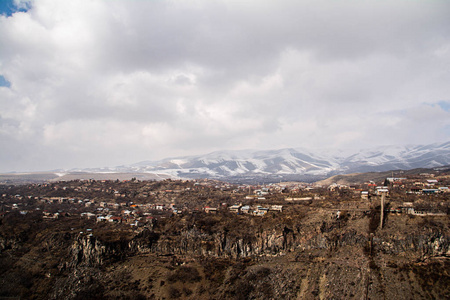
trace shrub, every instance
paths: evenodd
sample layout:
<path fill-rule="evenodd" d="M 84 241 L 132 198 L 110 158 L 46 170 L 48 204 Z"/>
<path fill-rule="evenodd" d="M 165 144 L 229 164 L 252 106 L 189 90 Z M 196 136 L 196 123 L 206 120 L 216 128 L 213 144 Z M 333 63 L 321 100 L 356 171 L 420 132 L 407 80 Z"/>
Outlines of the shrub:
<path fill-rule="evenodd" d="M 200 281 L 201 277 L 197 269 L 193 267 L 183 266 L 174 271 L 168 278 L 168 281 L 171 283 L 177 282 L 177 281 L 185 283 L 187 282 L 191 283 Z"/>

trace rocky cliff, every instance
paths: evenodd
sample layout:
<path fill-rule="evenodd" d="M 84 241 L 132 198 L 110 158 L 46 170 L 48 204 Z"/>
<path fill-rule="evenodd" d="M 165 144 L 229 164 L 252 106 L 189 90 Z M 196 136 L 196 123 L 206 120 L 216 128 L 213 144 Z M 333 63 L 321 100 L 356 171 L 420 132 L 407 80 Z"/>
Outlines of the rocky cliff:
<path fill-rule="evenodd" d="M 444 299 L 450 297 L 450 277 L 449 273 L 450 237 L 447 217 L 424 218 L 390 214 L 382 228 L 377 227 L 377 213 L 342 213 L 338 219 L 336 213 L 325 209 L 309 209 L 300 213 L 287 213 L 258 217 L 221 214 L 214 216 L 203 214 L 179 216 L 161 220 L 151 228 L 136 230 L 124 225 L 120 230 L 113 225 L 91 224 L 92 231 L 64 230 L 62 222 L 42 223 L 40 227 L 30 227 L 25 231 L 3 232 L 0 238 L 0 262 L 3 272 L 0 279 L 5 283 L 0 289 L 0 296 L 21 295 L 25 298 L 46 299 L 161 299 L 181 298 L 190 299 L 363 299 L 411 298 L 416 299 Z"/>
<path fill-rule="evenodd" d="M 112 241 L 102 241 L 92 235 L 80 235 L 75 238 L 70 250 L 71 266 L 99 266 L 106 260 L 117 260 L 127 256 L 150 253 L 165 255 L 198 256 L 236 259 L 263 256 L 279 256 L 288 253 L 318 250 L 324 250 L 331 252 L 347 247 L 353 247 L 364 249 L 371 247 L 370 252 L 390 255 L 408 257 L 415 260 L 421 260 L 432 257 L 450 256 L 450 237 L 444 229 L 426 227 L 405 233 L 395 232 L 395 228 L 383 229 L 370 234 L 369 229 L 370 216 L 361 215 L 356 217 L 360 227 L 352 226 L 352 221 L 342 221 L 330 219 L 313 224 L 294 223 L 289 226 L 273 222 L 273 226 L 260 224 L 256 225 L 246 224 L 245 229 L 239 227 L 234 229 L 226 226 L 222 228 L 212 231 L 200 226 L 185 226 L 176 231 L 170 230 L 164 231 L 146 229 L 127 240 Z M 173 222 L 172 227 L 178 226 L 177 222 L 184 222 L 180 219 Z M 398 217 L 399 221 L 404 217 Z"/>

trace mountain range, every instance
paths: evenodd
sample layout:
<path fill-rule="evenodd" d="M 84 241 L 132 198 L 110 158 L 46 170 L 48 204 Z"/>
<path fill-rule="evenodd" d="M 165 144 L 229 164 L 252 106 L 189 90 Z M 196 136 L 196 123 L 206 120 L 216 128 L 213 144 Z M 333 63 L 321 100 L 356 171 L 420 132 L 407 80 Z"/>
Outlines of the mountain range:
<path fill-rule="evenodd" d="M 450 142 L 424 145 L 394 146 L 387 146 L 358 150 L 360 151 L 329 149 L 313 150 L 301 148 L 290 148 L 274 150 L 254 150 L 218 151 L 203 155 L 169 158 L 158 161 L 145 161 L 133 164 L 109 168 L 75 170 L 77 171 L 107 173 L 144 173 L 163 174 L 178 178 L 211 178 L 232 181 L 238 181 L 242 182 L 249 181 L 269 182 L 289 180 L 316 181 L 333 175 L 366 172 L 396 170 L 404 170 L 418 168 L 431 168 L 450 165 Z"/>

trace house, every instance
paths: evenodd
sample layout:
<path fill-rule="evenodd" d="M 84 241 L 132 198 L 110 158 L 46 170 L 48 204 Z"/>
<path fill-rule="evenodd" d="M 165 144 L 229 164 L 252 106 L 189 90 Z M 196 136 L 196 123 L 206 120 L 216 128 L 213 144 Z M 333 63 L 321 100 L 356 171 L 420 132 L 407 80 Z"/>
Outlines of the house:
<path fill-rule="evenodd" d="M 98 216 L 97 218 L 97 222 L 105 222 L 107 220 L 106 217 L 102 216 Z"/>
<path fill-rule="evenodd" d="M 257 206 L 257 208 L 254 212 L 254 215 L 259 216 L 267 214 L 267 213 L 269 210 L 269 208 L 261 207 L 262 206 Z"/>
<path fill-rule="evenodd" d="M 283 206 L 281 205 L 272 205 L 270 208 L 271 211 L 277 211 L 282 212 Z"/>
<path fill-rule="evenodd" d="M 228 208 L 230 212 L 239 213 L 240 213 L 241 207 L 241 205 L 233 205 Z"/>
<path fill-rule="evenodd" d="M 247 214 L 250 213 L 251 209 L 251 207 L 247 205 L 241 207 L 241 211 L 243 214 Z"/>
<path fill-rule="evenodd" d="M 423 189 L 422 192 L 424 194 L 436 194 L 440 192 L 440 190 L 438 189 Z"/>
<path fill-rule="evenodd" d="M 82 218 L 83 216 L 89 218 L 87 219 L 96 218 L 96 215 L 92 213 L 88 212 L 84 212 L 86 213 L 81 213 Z"/>
<path fill-rule="evenodd" d="M 122 223 L 122 218 L 117 216 L 113 216 L 109 218 L 109 222 L 114 223 Z"/>
<path fill-rule="evenodd" d="M 388 194 L 389 192 L 388 188 L 385 186 L 380 186 L 376 187 L 376 194 L 378 195 L 382 195 L 383 193 Z"/>
<path fill-rule="evenodd" d="M 260 190 L 255 190 L 255 194 L 258 196 L 263 196 L 269 194 L 267 189 L 262 189 Z"/>
<path fill-rule="evenodd" d="M 410 192 L 410 193 L 417 194 L 421 194 L 422 192 L 422 188 L 418 187 L 411 187 Z"/>
<path fill-rule="evenodd" d="M 414 212 L 413 203 L 411 202 L 404 202 L 402 206 L 399 207 L 399 208 L 402 212 L 403 213 L 410 214 L 414 214 Z"/>
<path fill-rule="evenodd" d="M 46 219 L 58 219 L 59 217 L 59 213 L 52 213 L 45 211 L 43 213 L 43 218 Z"/>
<path fill-rule="evenodd" d="M 218 211 L 218 209 L 216 208 L 211 207 L 207 206 L 204 208 L 205 213 L 217 213 Z"/>
<path fill-rule="evenodd" d="M 178 208 L 174 207 L 172 207 L 172 210 L 173 214 L 182 214 L 182 210 Z"/>
<path fill-rule="evenodd" d="M 310 197 L 286 197 L 285 200 L 288 201 L 310 201 L 314 198 Z"/>

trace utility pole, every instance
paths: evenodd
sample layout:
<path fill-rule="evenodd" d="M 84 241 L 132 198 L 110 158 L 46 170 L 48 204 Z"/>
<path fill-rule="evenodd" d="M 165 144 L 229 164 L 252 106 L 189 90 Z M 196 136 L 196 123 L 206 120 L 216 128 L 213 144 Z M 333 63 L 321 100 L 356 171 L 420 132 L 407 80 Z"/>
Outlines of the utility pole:
<path fill-rule="evenodd" d="M 383 227 L 384 211 L 384 205 L 386 193 L 387 192 L 383 191 L 380 193 L 382 194 L 381 199 L 381 207 L 380 222 L 380 226 L 379 226 L 381 230 Z"/>

